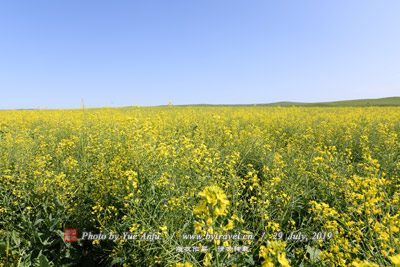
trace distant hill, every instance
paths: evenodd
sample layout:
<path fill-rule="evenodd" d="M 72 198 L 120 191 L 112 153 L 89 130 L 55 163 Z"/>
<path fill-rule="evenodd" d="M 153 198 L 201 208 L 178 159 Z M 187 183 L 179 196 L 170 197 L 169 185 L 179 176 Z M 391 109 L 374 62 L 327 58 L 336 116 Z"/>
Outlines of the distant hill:
<path fill-rule="evenodd" d="M 316 107 L 351 107 L 374 106 L 400 106 L 400 97 L 389 97 L 385 98 L 371 99 L 347 100 L 342 101 L 322 102 L 307 103 L 301 102 L 279 102 L 264 104 L 258 104 L 256 105 L 265 106 L 293 106 Z"/>
<path fill-rule="evenodd" d="M 387 98 L 369 99 L 347 100 L 342 101 L 320 102 L 314 102 L 310 103 L 302 102 L 292 102 L 286 101 L 270 103 L 257 103 L 256 106 L 268 106 L 275 107 L 273 106 L 289 107 L 293 106 L 312 107 L 357 107 L 380 106 L 400 106 L 400 97 L 385 97 Z M 252 106 L 255 104 L 214 104 L 216 105 L 210 104 L 196 104 L 192 105 L 178 105 L 181 106 Z"/>
<path fill-rule="evenodd" d="M 275 106 L 288 107 L 296 106 L 303 107 L 357 107 L 380 106 L 400 106 L 400 97 L 388 97 L 384 98 L 370 99 L 346 100 L 341 101 L 321 102 L 295 102 L 285 101 L 269 103 L 244 104 L 200 104 L 178 105 L 175 106 L 215 106 L 213 107 L 220 106 L 230 107 L 243 106 L 260 106 L 277 107 Z M 14 109 L 17 110 L 37 110 L 35 109 Z M 157 107 L 163 107 L 168 105 L 160 105 Z M 1 110 L 8 110 L 6 109 L 0 109 Z"/>

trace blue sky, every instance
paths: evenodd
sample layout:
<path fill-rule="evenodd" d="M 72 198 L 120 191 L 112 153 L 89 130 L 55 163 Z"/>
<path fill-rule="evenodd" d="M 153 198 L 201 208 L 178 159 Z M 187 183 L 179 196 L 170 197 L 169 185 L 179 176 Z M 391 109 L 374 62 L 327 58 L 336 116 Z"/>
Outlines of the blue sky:
<path fill-rule="evenodd" d="M 83 97 L 87 107 L 148 105 L 177 104 L 208 104 L 261 103 L 281 101 L 302 101 L 307 102 L 395 96 L 400 96 L 400 1 L 341 1 L 293 1 L 180 0 L 112 1 L 65 0 L 55 1 L 17 1 L 3 1 L 0 6 L 0 109 L 48 107 L 53 108 L 80 108 Z"/>

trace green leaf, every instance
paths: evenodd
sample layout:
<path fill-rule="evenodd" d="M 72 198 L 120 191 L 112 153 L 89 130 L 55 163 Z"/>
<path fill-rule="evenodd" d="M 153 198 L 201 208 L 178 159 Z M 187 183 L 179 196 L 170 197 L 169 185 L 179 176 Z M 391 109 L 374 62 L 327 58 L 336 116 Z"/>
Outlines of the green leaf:
<path fill-rule="evenodd" d="M 51 222 L 49 229 L 50 227 L 50 231 L 54 231 L 52 230 L 57 229 L 57 227 L 60 221 L 60 219 L 53 219 Z"/>
<path fill-rule="evenodd" d="M 320 250 L 317 248 L 313 248 L 309 246 L 306 247 L 306 253 L 307 251 L 310 255 L 310 259 L 312 262 L 313 263 L 319 262 L 320 260 Z"/>
<path fill-rule="evenodd" d="M 39 267 L 50 267 L 49 261 L 48 260 L 42 253 L 39 257 Z"/>
<path fill-rule="evenodd" d="M 122 262 L 122 259 L 118 257 L 114 257 L 116 258 L 113 258 L 112 263 L 111 261 L 110 266 L 113 266 Z"/>
<path fill-rule="evenodd" d="M 43 221 L 43 219 L 40 219 L 36 220 L 33 226 L 36 226 Z"/>
<path fill-rule="evenodd" d="M 0 253 L 6 253 L 7 248 L 7 244 L 5 242 L 1 242 L 0 245 Z"/>
<path fill-rule="evenodd" d="M 19 237 L 17 232 L 13 230 L 11 236 L 12 241 L 18 246 L 19 246 L 21 241 Z"/>

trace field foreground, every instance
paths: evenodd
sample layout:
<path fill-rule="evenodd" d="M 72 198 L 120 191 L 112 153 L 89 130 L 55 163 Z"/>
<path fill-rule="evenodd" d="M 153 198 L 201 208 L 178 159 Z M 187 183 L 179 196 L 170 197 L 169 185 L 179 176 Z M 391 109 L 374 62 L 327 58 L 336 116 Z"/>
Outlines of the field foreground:
<path fill-rule="evenodd" d="M 400 153 L 400 107 L 335 108 L 275 107 L 168 107 L 140 107 L 66 110 L 0 111 L 0 266 L 285 266 L 400 266 Z M 77 229 L 77 239 L 74 243 L 73 229 Z"/>

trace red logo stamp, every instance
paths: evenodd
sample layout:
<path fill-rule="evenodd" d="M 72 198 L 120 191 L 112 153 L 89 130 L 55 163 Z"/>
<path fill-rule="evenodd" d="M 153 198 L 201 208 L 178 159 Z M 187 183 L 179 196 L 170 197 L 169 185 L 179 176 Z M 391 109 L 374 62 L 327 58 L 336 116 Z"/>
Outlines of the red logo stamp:
<path fill-rule="evenodd" d="M 67 242 L 77 242 L 77 239 L 78 233 L 77 229 L 73 228 L 67 228 L 65 229 L 64 230 L 64 241 Z"/>

